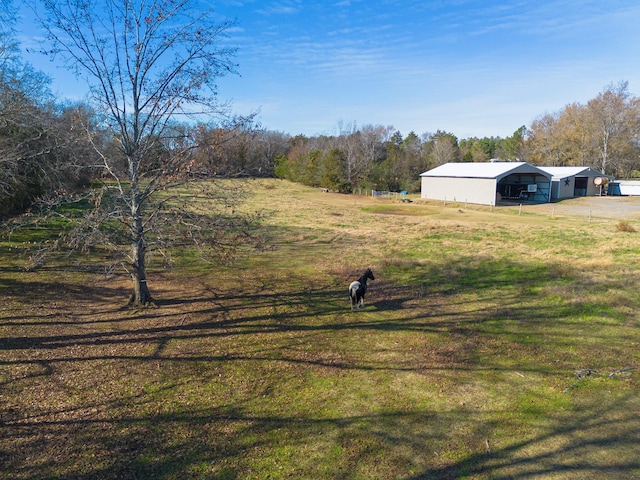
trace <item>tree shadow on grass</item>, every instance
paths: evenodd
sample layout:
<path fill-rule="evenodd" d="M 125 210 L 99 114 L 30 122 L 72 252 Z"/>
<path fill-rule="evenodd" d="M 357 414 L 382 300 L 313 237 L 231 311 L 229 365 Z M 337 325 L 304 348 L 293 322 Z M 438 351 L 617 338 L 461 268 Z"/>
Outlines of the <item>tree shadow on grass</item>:
<path fill-rule="evenodd" d="M 14 478 L 28 477 L 69 479 L 152 478 L 165 479 L 189 476 L 200 478 L 348 478 L 365 474 L 370 478 L 388 478 L 392 475 L 413 479 L 494 478 L 536 478 L 551 475 L 562 478 L 631 478 L 640 468 L 640 462 L 634 453 L 640 445 L 640 421 L 635 413 L 638 406 L 637 395 L 618 398 L 614 405 L 589 405 L 587 411 L 576 412 L 570 417 L 561 418 L 536 432 L 523 433 L 521 440 L 505 441 L 491 436 L 497 422 L 488 422 L 482 416 L 472 417 L 463 409 L 421 410 L 338 416 L 283 414 L 260 414 L 237 404 L 202 410 L 189 410 L 164 414 L 105 416 L 99 419 L 53 420 L 41 419 L 25 420 L 12 424 L 6 440 L 18 442 L 29 451 L 48 450 L 46 438 L 56 438 L 58 456 L 32 456 L 33 465 L 21 465 L 15 455 L 8 457 L 4 468 L 13 468 Z M 446 447 L 461 440 L 455 436 L 462 425 L 472 441 L 469 453 L 458 459 L 446 457 Z M 610 449 L 615 444 L 621 451 L 615 461 L 589 453 Z M 624 413 L 614 418 L 606 418 L 609 409 Z M 265 463 L 260 463 L 258 451 L 265 455 Z"/>
<path fill-rule="evenodd" d="M 499 340 L 513 350 L 529 346 L 562 355 L 565 345 L 575 350 L 578 340 L 565 334 L 575 322 L 572 311 L 539 299 L 539 289 L 565 280 L 558 271 L 542 266 L 489 261 L 473 266 L 462 260 L 441 274 L 440 265 L 415 266 L 393 276 L 383 270 L 369 291 L 367 307 L 360 312 L 350 312 L 344 287 L 331 283 L 296 292 L 287 282 L 269 284 L 264 280 L 227 290 L 207 285 L 182 299 L 166 301 L 161 309 L 136 312 L 102 311 L 98 322 L 92 313 L 75 312 L 72 324 L 54 314 L 43 319 L 32 313 L 3 319 L 4 327 L 20 326 L 19 333 L 0 338 L 0 369 L 6 402 L 0 410 L 4 433 L 0 446 L 10 478 L 175 478 L 187 475 L 203 478 L 289 477 L 308 478 L 347 478 L 359 475 L 371 478 L 527 478 L 553 474 L 573 479 L 582 475 L 637 474 L 640 467 L 634 454 L 640 445 L 637 395 L 618 395 L 610 405 L 586 396 L 581 407 L 542 413 L 550 417 L 518 438 L 500 438 L 501 420 L 518 424 L 524 412 L 471 410 L 462 406 L 427 408 L 394 408 L 391 400 L 376 412 L 343 411 L 338 414 L 305 410 L 304 402 L 287 406 L 268 398 L 282 391 L 281 382 L 308 387 L 308 378 L 330 378 L 335 382 L 354 374 L 353 390 L 358 391 L 357 380 L 374 375 L 392 379 L 404 374 L 436 375 L 449 384 L 489 381 L 486 371 L 496 375 L 520 372 L 557 377 L 566 366 L 541 359 L 529 365 L 510 365 L 499 355 L 509 355 L 508 348 L 495 355 L 481 353 L 485 342 Z M 66 378 L 93 374 L 106 382 L 132 384 L 107 399 L 78 387 L 68 388 L 70 399 L 62 406 L 27 402 L 26 410 L 20 397 L 38 389 L 61 390 Z M 396 339 L 397 333 L 425 339 L 418 357 Z M 206 395 L 203 385 L 216 390 L 208 408 L 201 399 L 186 402 L 181 398 L 192 389 Z M 598 329 L 580 330 L 581 341 L 591 345 L 616 340 L 602 337 Z M 617 460 L 601 460 L 596 452 L 614 449 L 620 453 Z M 371 347 L 382 343 L 394 356 L 376 356 Z M 278 371 L 277 381 L 247 372 Z M 71 297 L 88 295 L 84 289 L 65 290 Z M 97 297 L 112 294 L 97 287 L 88 293 Z M 619 343 L 632 342 L 621 329 Z M 503 380 L 502 388 L 523 388 Z M 240 399 L 230 403 L 222 400 L 226 395 Z M 281 459 L 285 471 L 272 462 Z M 574 299 L 571 308 L 580 308 L 580 302 Z M 314 395 L 328 395 L 322 388 Z M 500 326 L 509 322 L 513 331 Z"/>
<path fill-rule="evenodd" d="M 532 308 L 526 296 L 537 288 L 556 282 L 559 278 L 541 266 L 515 265 L 502 261 L 483 266 L 483 271 L 469 269 L 462 260 L 460 265 L 448 267 L 457 275 L 449 275 L 446 284 L 438 274 L 438 266 L 413 270 L 408 285 L 400 285 L 381 279 L 370 290 L 369 299 L 373 301 L 361 312 L 351 312 L 346 299 L 346 290 L 324 286 L 305 292 L 287 291 L 287 285 L 274 286 L 273 292 L 255 289 L 222 291 L 207 286 L 190 298 L 161 301 L 161 305 L 174 307 L 172 311 L 149 309 L 137 312 L 108 311 L 97 320 L 92 312 L 73 312 L 73 316 L 54 310 L 44 314 L 33 312 L 5 317 L 0 326 L 45 327 L 69 327 L 98 323 L 127 325 L 116 328 L 51 330 L 43 329 L 18 336 L 5 335 L 0 340 L 0 351 L 15 351 L 27 349 L 42 349 L 53 351 L 71 346 L 110 347 L 203 339 L 211 340 L 255 335 L 312 334 L 378 331 L 384 332 L 399 331 L 422 333 L 454 333 L 462 335 L 490 334 L 499 336 L 503 332 L 484 329 L 483 323 L 502 319 L 526 322 L 530 326 L 546 326 L 551 317 L 556 328 L 564 322 L 565 316 L 571 324 L 573 311 L 542 302 Z M 104 300 L 121 291 L 117 288 L 65 286 L 57 293 L 69 296 Z M 173 356 L 170 360 L 192 361 L 245 359 L 245 355 L 225 353 L 224 357 L 207 355 Z M 566 340 L 549 329 L 542 331 L 532 328 L 527 331 L 529 336 L 544 336 L 544 342 L 551 345 L 562 344 Z M 112 354 L 108 356 L 86 355 L 84 359 L 113 359 L 146 360 L 144 355 Z M 45 290 L 46 284 L 26 284 L 14 286 L 16 292 L 28 286 L 35 291 Z M 73 361 L 73 357 L 52 355 L 52 362 Z M 10 365 L 13 360 L 0 360 L 0 364 Z M 597 340 L 598 331 L 589 333 Z M 573 310 L 579 309 L 579 304 L 573 303 Z M 28 358 L 17 362 L 29 363 Z"/>

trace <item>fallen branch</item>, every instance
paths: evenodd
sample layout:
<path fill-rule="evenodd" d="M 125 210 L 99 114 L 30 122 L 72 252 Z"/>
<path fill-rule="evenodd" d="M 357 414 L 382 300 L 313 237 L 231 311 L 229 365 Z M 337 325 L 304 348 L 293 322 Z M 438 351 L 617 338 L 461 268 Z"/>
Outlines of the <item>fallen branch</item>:
<path fill-rule="evenodd" d="M 575 370 L 574 373 L 577 377 L 580 380 L 593 374 L 599 373 L 595 370 L 589 369 L 581 369 L 579 370 Z"/>
<path fill-rule="evenodd" d="M 626 378 L 630 376 L 632 374 L 628 373 L 624 373 L 635 369 L 638 367 L 626 367 L 614 371 L 609 374 L 609 378 L 619 377 L 622 378 Z"/>
<path fill-rule="evenodd" d="M 563 393 L 567 393 L 570 389 L 576 386 L 582 380 L 587 377 L 598 374 L 598 370 L 588 369 L 579 369 L 574 371 L 575 376 L 576 374 L 577 380 L 573 384 L 567 387 L 563 391 Z M 631 376 L 629 372 L 636 369 L 638 367 L 625 367 L 613 371 L 608 374 L 609 379 L 618 378 L 627 378 Z"/>

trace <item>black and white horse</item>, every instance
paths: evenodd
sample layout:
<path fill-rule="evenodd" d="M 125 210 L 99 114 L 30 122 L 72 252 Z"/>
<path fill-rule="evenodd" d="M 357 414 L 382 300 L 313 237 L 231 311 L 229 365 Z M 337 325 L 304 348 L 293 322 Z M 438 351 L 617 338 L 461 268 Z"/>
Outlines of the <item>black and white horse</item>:
<path fill-rule="evenodd" d="M 349 287 L 349 294 L 351 305 L 351 310 L 353 311 L 355 306 L 359 310 L 360 306 L 364 307 L 364 298 L 367 288 L 367 279 L 376 280 L 370 268 L 368 268 L 360 277 L 357 281 L 352 282 Z"/>

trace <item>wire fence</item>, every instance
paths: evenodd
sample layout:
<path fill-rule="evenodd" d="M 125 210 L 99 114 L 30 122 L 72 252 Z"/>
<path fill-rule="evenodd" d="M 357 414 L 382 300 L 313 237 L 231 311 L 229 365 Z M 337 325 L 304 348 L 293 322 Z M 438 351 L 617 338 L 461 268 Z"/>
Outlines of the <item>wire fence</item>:
<path fill-rule="evenodd" d="M 407 193 L 406 191 L 397 192 L 372 190 L 372 196 L 375 198 L 400 200 L 406 197 Z"/>

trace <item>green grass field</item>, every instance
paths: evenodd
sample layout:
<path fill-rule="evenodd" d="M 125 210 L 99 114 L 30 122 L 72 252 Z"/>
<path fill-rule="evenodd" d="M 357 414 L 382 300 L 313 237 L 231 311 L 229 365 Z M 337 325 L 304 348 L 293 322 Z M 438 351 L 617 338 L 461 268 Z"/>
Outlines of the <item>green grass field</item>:
<path fill-rule="evenodd" d="M 640 233 L 618 231 L 617 220 L 559 217 L 501 208 L 397 202 L 327 193 L 282 181 L 251 180 L 244 209 L 269 211 L 263 230 L 271 248 L 261 252 L 243 250 L 234 265 L 218 266 L 199 262 L 188 252 L 177 254 L 175 269 L 165 270 L 150 257 L 149 285 L 159 307 L 135 311 L 122 309 L 129 296 L 127 277 L 99 275 L 99 263 L 91 258 L 61 256 L 37 271 L 22 270 L 33 246 L 23 235 L 0 242 L 0 479 L 184 479 L 449 479 L 529 479 L 640 478 L 640 263 Z M 369 265 L 374 272 L 363 310 L 351 313 L 346 289 Z"/>

